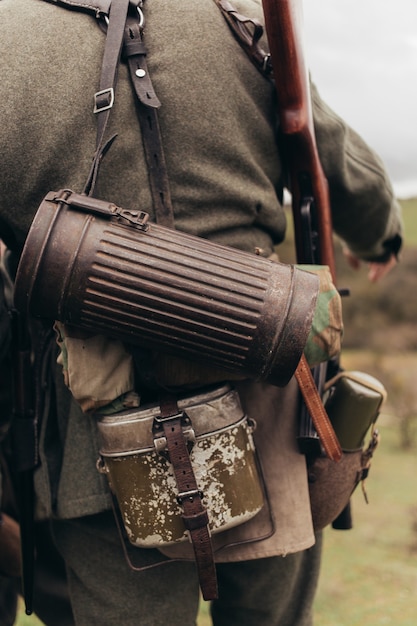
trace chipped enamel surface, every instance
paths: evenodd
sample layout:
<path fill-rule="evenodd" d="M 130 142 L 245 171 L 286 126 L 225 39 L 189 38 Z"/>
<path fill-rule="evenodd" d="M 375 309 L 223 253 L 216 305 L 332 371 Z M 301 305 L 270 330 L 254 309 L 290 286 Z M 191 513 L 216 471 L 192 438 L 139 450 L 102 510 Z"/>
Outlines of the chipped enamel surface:
<path fill-rule="evenodd" d="M 258 475 L 250 426 L 245 417 L 227 429 L 197 438 L 190 455 L 198 486 L 204 495 L 203 502 L 209 513 L 211 532 L 224 530 L 251 519 L 262 508 L 263 498 Z M 156 547 L 162 543 L 168 544 L 189 539 L 181 519 L 181 508 L 176 500 L 177 489 L 172 466 L 165 458 L 153 451 L 147 450 L 143 453 L 104 457 L 104 463 L 111 487 L 117 498 L 130 542 L 141 547 Z"/>

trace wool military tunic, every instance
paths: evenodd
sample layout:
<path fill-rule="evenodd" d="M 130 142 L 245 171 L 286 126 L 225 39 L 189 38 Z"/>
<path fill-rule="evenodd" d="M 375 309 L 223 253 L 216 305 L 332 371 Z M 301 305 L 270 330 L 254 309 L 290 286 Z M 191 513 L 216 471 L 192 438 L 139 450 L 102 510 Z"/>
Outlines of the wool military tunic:
<path fill-rule="evenodd" d="M 174 208 L 176 228 L 220 243 L 269 256 L 286 235 L 285 213 L 279 201 L 283 183 L 283 171 L 276 143 L 277 125 L 273 86 L 257 71 L 229 30 L 217 6 L 210 0 L 145 0 L 147 60 L 154 87 L 162 104 L 159 115 Z M 95 150 L 96 121 L 93 111 L 93 97 L 98 88 L 105 36 L 93 16 L 37 0 L 0 0 L 0 46 L 2 69 L 2 97 L 0 101 L 0 141 L 2 160 L 0 171 L 0 233 L 6 244 L 19 254 L 37 207 L 47 192 L 65 187 L 82 192 Z M 258 422 L 255 439 L 265 480 L 268 503 L 255 519 L 215 540 L 215 544 L 249 542 L 217 553 L 219 560 L 240 560 L 296 552 L 314 544 L 305 462 L 296 445 L 298 395 L 293 382 L 283 390 L 249 381 L 238 385 L 246 411 Z M 397 249 L 401 231 L 400 214 L 384 166 L 374 152 L 323 103 L 313 88 L 313 106 L 319 152 L 330 187 L 334 228 L 355 254 L 365 260 L 382 260 Z M 57 391 L 47 394 L 41 444 L 41 465 L 36 474 L 37 510 L 40 517 L 72 518 L 97 513 L 111 507 L 108 487 L 96 468 L 98 445 L 95 419 L 82 413 L 63 384 L 62 373 L 51 364 L 48 385 Z M 124 207 L 146 210 L 154 218 L 147 170 L 133 95 L 126 68 L 122 63 L 108 132 L 118 134 L 101 166 L 96 195 Z M 262 16 L 260 0 L 238 0 L 234 3 L 242 13 L 259 20 Z"/>

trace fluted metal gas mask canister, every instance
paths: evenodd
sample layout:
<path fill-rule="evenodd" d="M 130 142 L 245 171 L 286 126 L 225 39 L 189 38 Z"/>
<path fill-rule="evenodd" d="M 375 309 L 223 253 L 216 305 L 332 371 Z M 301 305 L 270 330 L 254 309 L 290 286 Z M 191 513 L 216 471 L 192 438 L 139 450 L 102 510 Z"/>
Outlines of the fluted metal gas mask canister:
<path fill-rule="evenodd" d="M 177 494 L 173 469 L 167 454 L 164 438 L 154 427 L 160 411 L 158 404 L 99 418 L 100 458 L 99 469 L 107 476 L 111 490 L 116 498 L 129 541 L 138 547 L 155 547 L 189 539 L 181 515 L 181 507 L 176 498 Z M 247 521 L 259 512 L 263 505 L 263 492 L 255 455 L 252 433 L 254 425 L 243 412 L 237 392 L 226 385 L 178 400 L 178 406 L 184 413 L 183 433 L 188 442 L 191 464 L 209 516 L 210 531 L 214 533 L 230 528 Z"/>
<path fill-rule="evenodd" d="M 310 330 L 318 291 L 318 279 L 313 274 L 251 254 L 148 222 L 148 214 L 126 210 L 113 204 L 64 190 L 48 194 L 40 206 L 30 229 L 20 261 L 15 284 L 15 304 L 18 309 L 39 318 L 56 319 L 95 334 L 103 334 L 126 342 L 194 360 L 255 379 L 262 379 L 279 386 L 287 384 L 296 369 Z"/>

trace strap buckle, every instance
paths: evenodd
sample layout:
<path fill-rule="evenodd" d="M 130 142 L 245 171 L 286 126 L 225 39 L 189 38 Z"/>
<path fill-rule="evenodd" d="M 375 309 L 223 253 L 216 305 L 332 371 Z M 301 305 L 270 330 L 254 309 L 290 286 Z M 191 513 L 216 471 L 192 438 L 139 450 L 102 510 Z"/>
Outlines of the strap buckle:
<path fill-rule="evenodd" d="M 193 502 L 195 498 L 199 498 L 201 500 L 203 499 L 204 495 L 202 491 L 198 489 L 193 489 L 191 490 L 186 491 L 182 492 L 179 492 L 176 497 L 178 504 L 182 505 L 183 501 L 186 500 Z"/>
<path fill-rule="evenodd" d="M 188 452 L 190 452 L 196 443 L 196 435 L 189 416 L 183 411 L 171 416 L 163 417 L 159 415 L 154 418 L 153 427 L 152 427 L 154 438 L 154 445 L 157 453 L 169 460 L 169 456 L 167 448 L 167 438 L 162 434 L 163 424 L 171 420 L 180 419 L 183 436 L 187 444 Z"/>
<path fill-rule="evenodd" d="M 142 12 L 143 1 L 139 0 L 136 7 L 139 19 L 139 28 L 143 28 L 145 20 L 143 10 Z M 107 26 L 109 25 L 109 17 L 108 15 L 104 15 L 104 19 Z"/>
<path fill-rule="evenodd" d="M 114 104 L 114 91 L 113 87 L 110 87 L 97 92 L 94 95 L 94 107 L 93 112 L 94 114 L 99 113 L 112 108 Z"/>

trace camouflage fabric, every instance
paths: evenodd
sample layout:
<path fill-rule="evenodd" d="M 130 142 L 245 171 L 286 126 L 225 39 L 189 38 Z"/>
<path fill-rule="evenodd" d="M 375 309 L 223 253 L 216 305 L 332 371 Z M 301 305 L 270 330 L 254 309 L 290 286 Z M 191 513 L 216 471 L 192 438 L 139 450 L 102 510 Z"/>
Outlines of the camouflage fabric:
<path fill-rule="evenodd" d="M 299 265 L 298 267 L 315 273 L 319 276 L 320 282 L 320 289 L 318 297 L 312 325 L 304 352 L 309 365 L 313 367 L 318 364 L 334 357 L 340 352 L 343 335 L 342 307 L 341 298 L 332 280 L 329 268 L 326 266 L 312 265 Z"/>

